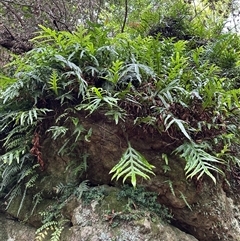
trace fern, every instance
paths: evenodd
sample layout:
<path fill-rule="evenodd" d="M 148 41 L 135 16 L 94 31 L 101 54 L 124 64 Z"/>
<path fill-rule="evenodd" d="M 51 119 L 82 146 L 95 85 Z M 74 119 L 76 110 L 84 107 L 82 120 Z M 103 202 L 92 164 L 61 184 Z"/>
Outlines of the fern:
<path fill-rule="evenodd" d="M 20 112 L 16 115 L 15 120 L 16 124 L 25 125 L 32 125 L 36 123 L 36 121 L 42 120 L 40 119 L 47 114 L 47 112 L 53 111 L 45 108 L 40 109 L 35 107 L 32 108 L 32 109 L 25 111 Z"/>
<path fill-rule="evenodd" d="M 106 104 L 110 109 L 114 108 L 114 107 L 121 110 L 118 106 L 118 102 L 119 98 L 117 98 L 117 95 L 111 96 L 111 95 L 108 91 L 104 90 L 101 88 L 92 87 L 89 92 L 87 97 L 84 99 L 83 103 L 81 104 L 77 106 L 76 107 L 77 110 L 81 110 L 83 109 L 87 111 L 89 111 L 89 115 L 91 114 L 102 107 Z M 84 102 L 88 102 L 86 103 L 84 103 Z"/>
<path fill-rule="evenodd" d="M 212 179 L 214 183 L 216 183 L 216 179 L 211 172 L 212 171 L 223 174 L 223 171 L 219 168 L 216 166 L 220 164 L 225 164 L 223 160 L 217 157 L 211 155 L 204 150 L 205 149 L 209 147 L 206 143 L 198 144 L 191 142 L 186 142 L 174 150 L 176 151 L 173 152 L 180 155 L 180 157 L 184 158 L 186 161 L 185 171 L 187 179 L 188 178 L 192 178 L 197 175 L 197 179 L 201 178 L 205 173 L 208 176 Z"/>
<path fill-rule="evenodd" d="M 51 132 L 52 134 L 52 138 L 55 140 L 60 137 L 61 137 L 65 136 L 69 129 L 67 127 L 63 126 L 52 126 L 45 132 Z"/>
<path fill-rule="evenodd" d="M 26 149 L 23 147 L 19 148 L 19 147 L 16 149 L 14 149 L 0 156 L 0 161 L 4 161 L 2 162 L 7 163 L 10 165 L 11 165 L 13 161 L 16 161 L 16 163 L 19 163 L 22 156 L 26 153 Z"/>
<path fill-rule="evenodd" d="M 21 185 L 15 185 L 17 186 L 13 186 L 11 191 L 4 197 L 7 198 L 8 198 L 8 202 L 6 207 L 6 211 L 9 208 L 12 203 L 13 202 L 14 202 L 17 197 L 18 196 L 22 196 L 22 194 Z"/>
<path fill-rule="evenodd" d="M 61 227 L 54 227 L 55 229 L 53 233 L 52 232 L 50 241 L 59 241 L 61 236 L 62 230 L 65 228 Z"/>
<path fill-rule="evenodd" d="M 170 190 L 173 196 L 176 197 L 175 190 L 174 192 L 173 182 L 171 180 L 167 180 L 163 182 L 168 183 Z"/>
<path fill-rule="evenodd" d="M 21 158 L 28 152 L 31 141 L 32 127 L 26 126 L 16 126 L 16 127 L 12 129 L 4 139 L 4 141 L 3 145 L 6 149 L 5 153 L 1 155 L 0 156 L 0 160 L 4 162 L 5 163 L 12 164 L 13 160 L 19 163 Z M 24 133 L 26 134 L 24 136 L 23 132 Z"/>
<path fill-rule="evenodd" d="M 81 68 L 75 64 L 76 63 L 70 61 L 70 59 L 66 59 L 66 58 L 60 55 L 56 55 L 55 57 L 57 61 L 63 64 L 66 68 L 70 69 L 69 71 L 65 72 L 64 77 L 65 75 L 68 79 L 69 78 L 73 76 L 76 76 L 79 85 L 78 86 L 78 97 L 85 97 L 86 92 L 88 84 L 87 83 L 82 76 L 83 74 Z"/>
<path fill-rule="evenodd" d="M 33 215 L 35 210 L 36 210 L 37 205 L 43 200 L 42 193 L 41 191 L 39 192 L 34 195 L 33 196 L 32 202 L 34 203 L 34 204 L 31 211 L 30 216 L 32 216 Z"/>
<path fill-rule="evenodd" d="M 123 66 L 124 62 L 120 60 L 116 59 L 118 60 L 112 62 L 112 66 L 109 68 L 108 75 L 104 78 L 108 81 L 114 84 L 115 87 L 117 83 L 120 78 L 120 74 L 123 68 Z"/>
<path fill-rule="evenodd" d="M 84 182 L 83 180 L 75 190 L 73 194 L 78 197 L 77 198 L 79 201 L 82 197 L 84 192 L 87 192 L 89 188 L 88 183 L 89 181 L 88 180 L 84 180 Z"/>
<path fill-rule="evenodd" d="M 58 227 L 58 222 L 56 221 L 49 221 L 44 224 L 39 228 L 37 229 L 36 234 L 35 241 L 45 241 L 46 239 L 49 235 L 49 232 L 50 230 L 53 235 L 54 236 L 50 235 L 54 238 L 59 238 L 54 240 L 55 241 L 59 241 L 59 240 L 61 233 L 60 231 L 60 235 L 58 235 L 59 233 L 58 231 L 63 229 Z M 54 232 L 58 229 L 56 237 L 55 237 Z"/>
<path fill-rule="evenodd" d="M 1 165 L 1 169 L 4 169 L 1 172 L 1 177 L 0 190 L 1 192 L 5 190 L 6 188 L 10 186 L 15 182 L 16 182 L 17 178 L 17 174 L 18 174 L 20 168 L 20 164 L 16 165 L 10 165 L 7 163 L 2 163 Z"/>
<path fill-rule="evenodd" d="M 82 134 L 83 133 L 87 130 L 82 126 L 84 125 L 79 124 L 79 119 L 77 118 L 71 117 L 72 123 L 74 124 L 74 128 L 73 135 L 76 135 L 75 142 L 77 142 L 80 138 Z"/>
<path fill-rule="evenodd" d="M 58 88 L 59 90 L 58 81 L 58 75 L 56 70 L 53 70 L 52 74 L 49 81 L 48 82 L 50 86 L 50 89 L 54 91 L 53 92 L 57 95 L 58 95 Z"/>
<path fill-rule="evenodd" d="M 70 162 L 68 166 L 67 164 L 66 171 L 67 173 L 67 171 L 72 173 L 72 175 L 77 176 L 82 176 L 83 173 L 87 171 L 87 159 L 89 155 L 86 153 L 82 155 L 82 160 L 80 164 L 78 164 L 75 160 Z"/>
<path fill-rule="evenodd" d="M 187 207 L 192 211 L 192 209 L 190 205 L 187 201 L 186 196 L 180 191 L 179 190 L 180 194 L 180 198 L 182 198 Z"/>
<path fill-rule="evenodd" d="M 165 131 L 166 131 L 173 125 L 171 124 L 176 124 L 179 128 L 180 130 L 187 139 L 191 141 L 191 138 L 187 131 L 187 130 L 184 125 L 186 125 L 188 124 L 184 121 L 180 119 L 174 117 L 173 115 L 169 114 L 164 118 Z"/>
<path fill-rule="evenodd" d="M 131 147 L 130 142 L 128 142 L 128 147 L 126 151 L 123 154 L 119 162 L 113 167 L 109 173 L 114 173 L 112 177 L 112 179 L 116 178 L 117 180 L 121 177 L 123 177 L 123 184 L 127 178 L 130 176 L 133 187 L 136 187 L 136 177 L 137 175 L 145 179 L 150 179 L 150 178 L 147 173 L 155 175 L 154 174 L 152 170 L 154 166 L 148 163 L 144 156 Z"/>

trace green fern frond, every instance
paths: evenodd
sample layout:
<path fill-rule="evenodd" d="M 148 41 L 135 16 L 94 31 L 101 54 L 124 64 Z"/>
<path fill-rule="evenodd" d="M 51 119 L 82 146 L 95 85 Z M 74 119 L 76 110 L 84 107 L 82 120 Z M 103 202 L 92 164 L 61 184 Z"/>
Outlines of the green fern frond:
<path fill-rule="evenodd" d="M 24 201 L 26 197 L 27 187 L 26 187 L 23 192 L 21 196 L 21 200 L 19 205 L 17 213 L 17 217 L 18 217 L 22 208 Z"/>
<path fill-rule="evenodd" d="M 38 109 L 40 108 L 35 107 L 31 109 L 26 111 L 19 112 L 19 113 L 16 117 L 16 123 L 22 125 L 32 125 L 37 121 L 41 120 L 42 118 L 42 117 L 46 116 L 47 112 L 51 112 L 52 110 L 44 108 Z"/>
<path fill-rule="evenodd" d="M 183 199 L 184 202 L 188 208 L 192 211 L 192 209 L 190 205 L 187 201 L 187 199 L 185 195 L 180 191 L 179 190 L 180 194 L 180 198 Z"/>
<path fill-rule="evenodd" d="M 11 77 L 5 76 L 4 75 L 0 73 L 0 85 L 2 90 L 6 89 L 6 88 L 16 82 L 16 79 Z"/>
<path fill-rule="evenodd" d="M 198 179 L 200 178 L 205 174 L 210 177 L 213 181 L 215 183 L 216 183 L 216 179 L 211 172 L 214 171 L 218 173 L 223 174 L 223 171 L 219 168 L 216 166 L 219 164 L 225 164 L 223 160 L 217 157 L 211 155 L 205 151 L 206 147 L 206 143 L 198 144 L 191 142 L 186 142 L 180 146 L 176 149 L 175 149 L 174 153 L 180 154 L 180 157 L 184 158 L 186 161 L 185 171 L 187 179 L 188 178 L 192 178 L 196 175 Z"/>
<path fill-rule="evenodd" d="M 80 164 L 76 163 L 76 161 L 71 161 L 68 166 L 67 164 L 66 171 L 68 171 L 72 173 L 72 175 L 77 176 L 77 175 L 81 176 L 82 173 L 86 171 L 87 171 L 87 159 L 89 155 L 89 154 L 84 153 L 82 156 L 82 160 Z"/>
<path fill-rule="evenodd" d="M 7 163 L 10 165 L 11 165 L 13 161 L 16 161 L 16 163 L 19 163 L 22 156 L 25 154 L 26 150 L 23 146 L 22 148 L 20 148 L 14 149 L 0 156 L 0 161 L 4 161 L 2 162 Z"/>
<path fill-rule="evenodd" d="M 3 170 L 1 173 L 1 176 L 0 191 L 2 191 L 10 185 L 15 182 L 17 178 L 17 174 L 19 173 L 20 168 L 20 164 L 10 165 L 7 163 L 2 163 L 1 168 L 2 166 Z"/>
<path fill-rule="evenodd" d="M 16 134 L 7 142 L 5 142 L 3 146 L 7 149 L 5 150 L 10 150 L 14 148 L 16 148 L 20 146 L 22 146 L 22 145 L 25 141 L 26 139 L 24 134 Z"/>
<path fill-rule="evenodd" d="M 33 205 L 30 216 L 33 215 L 34 211 L 35 211 L 37 206 L 43 199 L 42 195 L 42 191 L 39 192 L 34 195 L 33 194 L 33 198 L 32 201 Z"/>
<path fill-rule="evenodd" d="M 92 87 L 89 91 L 88 95 L 80 105 L 76 106 L 76 110 L 82 110 L 82 109 L 90 112 L 89 115 L 93 113 L 95 111 L 101 108 L 102 106 L 107 105 L 109 109 L 111 109 L 115 108 L 121 110 L 118 104 L 119 99 L 116 94 L 112 96 L 109 92 L 101 88 Z M 83 103 L 86 102 L 88 103 Z"/>
<path fill-rule="evenodd" d="M 24 82 L 22 80 L 18 80 L 4 90 L 1 94 L 1 98 L 3 99 L 3 104 L 6 104 L 9 100 L 13 100 L 17 97 L 19 96 L 20 89 L 22 89 L 24 85 Z"/>
<path fill-rule="evenodd" d="M 54 238 L 49 240 L 54 241 L 59 241 L 62 229 L 61 226 L 59 229 L 58 224 L 58 222 L 56 221 L 49 221 L 44 224 L 39 228 L 36 230 L 35 235 L 36 233 L 35 241 L 45 241 L 46 239 L 46 237 L 48 237 L 51 231 L 51 238 Z M 57 233 L 54 232 L 57 230 Z M 60 232 L 60 236 L 59 234 Z M 53 237 L 52 235 L 53 233 Z"/>
<path fill-rule="evenodd" d="M 15 200 L 17 196 L 22 196 L 22 194 L 21 185 L 17 184 L 18 185 L 15 185 L 12 189 L 5 197 L 6 198 L 8 198 L 8 203 L 6 207 L 6 210 L 10 207 L 11 203 Z"/>
<path fill-rule="evenodd" d="M 76 76 L 76 77 L 78 81 L 79 87 L 78 85 L 79 90 L 78 92 L 78 96 L 85 97 L 88 84 L 87 83 L 83 77 L 82 78 L 83 74 L 81 68 L 74 63 L 64 57 L 60 55 L 56 55 L 55 57 L 57 61 L 65 65 L 65 67 L 69 68 L 71 70 L 67 72 L 65 72 L 65 76 L 70 78 L 72 76 Z"/>
<path fill-rule="evenodd" d="M 27 125 L 23 126 L 20 125 L 16 126 L 8 132 L 7 136 L 4 138 L 4 142 L 3 146 L 6 147 L 7 150 L 10 150 L 10 147 L 21 147 L 25 145 L 28 142 L 31 135 L 30 134 L 32 131 L 32 127 Z M 25 133 L 25 137 L 24 135 Z M 9 145 L 9 149 L 8 147 Z M 14 143 L 11 143 L 12 142 Z"/>
<path fill-rule="evenodd" d="M 136 187 L 136 176 L 139 176 L 144 178 L 145 179 L 150 179 L 150 178 L 147 173 L 154 175 L 153 170 L 151 169 L 156 168 L 148 162 L 143 155 L 131 147 L 130 142 L 128 142 L 128 147 L 126 151 L 123 154 L 119 162 L 113 167 L 109 173 L 109 174 L 114 173 L 112 177 L 112 181 L 115 177 L 118 181 L 119 178 L 123 176 L 123 184 L 128 177 L 132 178 L 131 179 L 131 182 L 134 187 Z"/>
<path fill-rule="evenodd" d="M 50 241 L 59 241 L 60 239 L 63 228 L 64 227 L 60 227 L 56 226 L 53 228 L 55 228 L 54 232 L 51 234 L 51 238 Z"/>
<path fill-rule="evenodd" d="M 79 201 L 82 197 L 83 193 L 88 191 L 89 187 L 88 184 L 88 180 L 83 180 L 85 181 L 82 181 L 76 189 L 74 193 L 77 197 L 77 198 Z"/>
<path fill-rule="evenodd" d="M 109 73 L 107 77 L 106 76 L 106 80 L 107 80 L 114 84 L 115 86 L 120 78 L 120 72 L 122 69 L 124 62 L 117 59 L 117 60 L 112 63 L 112 67 L 109 69 Z"/>
<path fill-rule="evenodd" d="M 184 121 L 180 119 L 176 118 L 171 114 L 169 114 L 165 117 L 164 121 L 164 125 L 166 125 L 165 129 L 166 131 L 173 125 L 171 124 L 176 124 L 180 130 L 184 135 L 187 139 L 191 141 L 191 138 L 187 131 L 187 128 L 184 126 L 187 126 L 187 122 Z"/>
<path fill-rule="evenodd" d="M 68 128 L 64 126 L 52 126 L 45 132 L 50 132 L 52 133 L 52 137 L 55 141 L 58 137 L 62 137 L 65 136 L 68 130 Z"/>
<path fill-rule="evenodd" d="M 52 75 L 51 73 L 50 80 L 48 82 L 49 86 L 50 84 L 50 89 L 54 91 L 53 92 L 57 95 L 58 95 L 58 90 L 60 87 L 58 85 L 58 74 L 56 70 L 53 70 Z"/>

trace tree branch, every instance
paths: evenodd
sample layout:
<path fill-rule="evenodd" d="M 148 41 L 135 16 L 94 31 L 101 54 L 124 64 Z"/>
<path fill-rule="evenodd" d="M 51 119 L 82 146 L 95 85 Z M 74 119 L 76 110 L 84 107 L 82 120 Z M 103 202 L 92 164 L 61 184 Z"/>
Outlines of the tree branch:
<path fill-rule="evenodd" d="M 126 24 L 128 13 L 128 0 L 125 0 L 125 11 L 123 23 L 121 30 L 122 34 L 124 31 L 124 29 Z"/>
<path fill-rule="evenodd" d="M 15 16 L 22 26 L 24 26 L 23 22 L 21 18 L 12 7 L 8 4 L 7 4 L 3 1 L 1 1 L 1 4 L 5 7 L 11 12 L 13 12 L 11 13 Z"/>

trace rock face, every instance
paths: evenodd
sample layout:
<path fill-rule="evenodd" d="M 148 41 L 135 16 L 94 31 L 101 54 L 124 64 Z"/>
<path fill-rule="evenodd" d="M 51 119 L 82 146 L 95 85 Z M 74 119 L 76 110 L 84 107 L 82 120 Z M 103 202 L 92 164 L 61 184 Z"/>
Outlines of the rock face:
<path fill-rule="evenodd" d="M 121 215 L 124 215 L 122 210 L 126 209 L 126 200 L 117 200 L 115 195 L 119 190 L 116 188 L 105 186 L 105 193 L 111 198 L 104 198 L 100 201 L 93 201 L 87 205 L 73 199 L 63 207 L 63 214 L 71 219 L 71 228 L 67 224 L 62 232 L 60 240 L 63 241 L 113 241 L 111 240 L 121 241 L 197 241 L 197 239 L 190 235 L 185 233 L 174 227 L 166 223 L 159 221 L 152 221 L 149 215 L 144 216 L 141 210 L 132 213 L 132 219 L 128 215 L 129 221 L 121 220 Z M 0 215 L 0 220 L 1 224 L 0 229 L 0 241 L 21 241 L 34 240 L 35 234 L 35 229 L 26 225 L 21 224 L 17 221 L 9 220 Z M 50 230 L 44 230 L 42 236 L 46 238 L 42 240 L 50 240 L 49 234 L 45 234 Z M 114 208 L 117 211 L 113 211 Z"/>
<path fill-rule="evenodd" d="M 0 214 L 0 240 L 3 241 L 27 241 L 34 240 L 35 234 L 35 229 L 27 225 L 22 224 L 19 222 L 9 219 L 8 219 L 2 214 Z"/>
<path fill-rule="evenodd" d="M 194 237 L 183 232 L 178 229 L 167 224 L 161 223 L 155 223 L 151 221 L 148 217 L 143 217 L 140 219 L 128 222 L 122 222 L 118 223 L 118 212 L 103 216 L 99 212 L 99 208 L 96 203 L 92 203 L 92 205 L 88 206 L 81 205 L 76 208 L 73 213 L 72 222 L 73 226 L 69 230 L 69 236 L 63 240 L 70 241 L 78 241 L 82 240 L 97 241 L 110 241 L 114 240 L 121 241 L 168 241 L 197 241 Z M 115 221 L 116 218 L 116 225 L 114 223 Z M 105 217 L 105 222 L 103 218 L 103 217 Z M 115 225 L 113 228 L 113 223 Z"/>
<path fill-rule="evenodd" d="M 151 220 L 147 215 L 136 220 L 127 220 L 119 222 L 116 226 L 112 225 L 113 221 L 118 220 L 120 211 L 110 207 L 110 201 L 105 208 L 93 202 L 87 206 L 77 202 L 71 202 L 62 209 L 62 216 L 69 221 L 62 233 L 62 241 L 82 241 L 109 240 L 139 241 L 143 240 L 182 241 L 186 240 L 213 241 L 240 241 L 240 205 L 238 195 L 239 185 L 232 175 L 226 176 L 226 180 L 219 176 L 217 184 L 205 177 L 199 180 L 186 180 L 184 172 L 185 162 L 171 155 L 174 144 L 154 133 L 146 135 L 142 128 L 129 130 L 116 128 L 114 124 L 104 117 L 96 115 L 86 119 L 79 116 L 79 119 L 86 130 L 92 129 L 92 135 L 89 142 L 84 140 L 75 143 L 74 156 L 64 155 L 60 156 L 57 151 L 64 145 L 59 140 L 55 142 L 46 135 L 42 140 L 42 154 L 47 168 L 40 174 L 43 178 L 38 184 L 35 193 L 41 188 L 45 205 L 50 205 L 51 199 L 58 196 L 56 188 L 59 183 L 80 182 L 88 179 L 92 186 L 100 185 L 121 186 L 121 182 L 112 181 L 108 174 L 111 169 L 119 160 L 127 145 L 125 133 L 129 133 L 128 139 L 133 147 L 144 155 L 149 162 L 155 166 L 155 175 L 148 181 L 138 179 L 138 184 L 143 186 L 148 190 L 158 194 L 158 202 L 168 207 L 173 215 L 171 225 Z M 74 170 L 81 165 L 87 158 L 87 171 L 80 175 Z M 10 231 L 2 231 L 2 227 L 6 226 L 6 219 L 0 227 L 3 236 L 2 240 L 7 240 L 12 237 Z M 169 161 L 168 165 L 162 158 L 162 153 L 169 154 Z M 12 216 L 16 216 L 16 210 L 10 207 L 8 211 Z M 34 218 L 32 224 L 39 228 L 39 222 Z M 20 233 L 15 240 L 34 240 L 32 239 L 20 239 Z M 73 159 L 75 169 L 71 169 L 71 159 Z M 29 194 L 30 199 L 34 195 L 34 189 Z M 20 212 L 25 213 L 30 210 L 23 210 Z M 26 197 L 24 202 L 28 202 Z M 104 213 L 107 209 L 109 213 Z"/>

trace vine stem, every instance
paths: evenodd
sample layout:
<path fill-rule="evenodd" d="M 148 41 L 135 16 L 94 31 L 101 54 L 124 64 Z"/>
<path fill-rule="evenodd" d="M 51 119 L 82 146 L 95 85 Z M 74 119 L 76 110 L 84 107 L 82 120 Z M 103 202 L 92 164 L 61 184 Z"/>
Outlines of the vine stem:
<path fill-rule="evenodd" d="M 122 32 L 123 34 L 124 30 L 126 24 L 128 13 L 128 0 L 125 0 L 125 11 L 124 18 L 121 30 L 121 34 Z"/>

